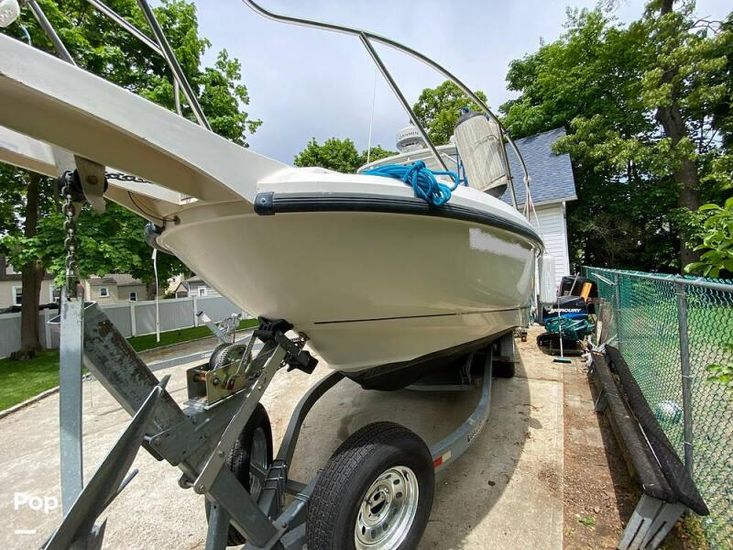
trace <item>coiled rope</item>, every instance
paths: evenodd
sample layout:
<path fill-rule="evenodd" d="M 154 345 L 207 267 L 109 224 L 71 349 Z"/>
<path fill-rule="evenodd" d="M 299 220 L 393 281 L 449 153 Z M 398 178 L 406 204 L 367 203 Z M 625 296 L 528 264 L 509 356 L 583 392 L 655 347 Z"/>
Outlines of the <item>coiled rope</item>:
<path fill-rule="evenodd" d="M 380 176 L 398 179 L 412 187 L 416 196 L 435 206 L 445 205 L 450 199 L 453 191 L 458 186 L 459 176 L 453 171 L 433 171 L 427 168 L 423 161 L 417 161 L 410 165 L 393 164 L 377 167 L 363 172 L 363 174 Z M 436 175 L 445 175 L 450 176 L 454 183 L 451 187 L 436 180 Z"/>

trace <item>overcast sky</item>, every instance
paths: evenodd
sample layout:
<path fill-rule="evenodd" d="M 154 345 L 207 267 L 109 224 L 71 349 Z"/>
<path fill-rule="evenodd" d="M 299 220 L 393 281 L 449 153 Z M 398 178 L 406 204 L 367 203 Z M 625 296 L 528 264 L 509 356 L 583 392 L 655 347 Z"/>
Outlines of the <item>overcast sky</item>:
<path fill-rule="evenodd" d="M 239 0 L 196 0 L 201 32 L 213 43 L 205 61 L 211 64 L 215 51 L 225 48 L 243 62 L 243 80 L 248 88 L 251 101 L 248 113 L 264 122 L 255 135 L 248 137 L 252 150 L 289 163 L 312 136 L 321 141 L 331 137 L 350 137 L 360 150 L 367 147 L 375 77 L 374 65 L 356 37 L 278 23 L 255 14 Z M 563 31 L 567 7 L 594 7 L 597 0 L 464 0 L 460 1 L 416 0 L 259 0 L 263 7 L 276 12 L 358 27 L 389 37 L 422 52 L 446 67 L 473 89 L 481 89 L 487 93 L 490 106 L 496 107 L 514 95 L 506 89 L 505 77 L 510 62 L 538 49 L 541 40 L 549 42 L 558 38 Z M 417 61 L 379 45 L 378 51 L 412 105 L 423 88 L 437 86 L 443 79 Z M 408 118 L 380 75 L 376 77 L 373 143 L 394 149 L 394 132 L 407 124 Z M 731 8 L 730 0 L 698 0 L 697 11 L 700 16 L 724 17 Z M 630 21 L 641 15 L 644 1 L 626 0 L 615 13 L 621 21 Z"/>

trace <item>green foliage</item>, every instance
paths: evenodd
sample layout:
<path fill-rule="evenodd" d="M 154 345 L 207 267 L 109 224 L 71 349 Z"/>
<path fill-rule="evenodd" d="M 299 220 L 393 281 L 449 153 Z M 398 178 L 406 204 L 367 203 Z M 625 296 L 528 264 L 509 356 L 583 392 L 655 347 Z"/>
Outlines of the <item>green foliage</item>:
<path fill-rule="evenodd" d="M 78 256 L 80 273 L 84 277 L 94 274 L 119 273 L 128 273 L 147 284 L 153 283 L 154 274 L 151 261 L 152 250 L 142 237 L 144 223 L 139 216 L 113 203 L 109 203 L 105 214 L 97 214 L 89 208 L 83 208 L 78 221 Z M 31 238 L 16 234 L 6 236 L 2 242 L 13 265 L 22 265 L 40 258 L 49 272 L 55 275 L 57 286 L 63 284 L 64 265 L 63 242 L 64 236 L 62 231 L 63 215 L 57 208 L 46 214 L 39 222 L 37 234 Z M 159 253 L 157 258 L 159 275 L 162 282 L 186 268 L 173 256 Z"/>
<path fill-rule="evenodd" d="M 308 143 L 305 149 L 295 156 L 294 161 L 295 165 L 301 167 L 320 167 L 334 170 L 344 173 L 353 173 L 360 165 L 360 156 L 352 140 L 347 138 L 345 139 L 331 138 L 326 140 L 322 145 L 318 143 L 316 139 L 312 138 Z"/>
<path fill-rule="evenodd" d="M 703 252 L 698 261 L 687 265 L 685 270 L 689 272 L 697 272 L 707 276 L 717 278 L 722 274 L 733 275 L 733 196 L 725 202 L 723 207 L 713 204 L 704 204 L 699 208 L 699 212 L 704 219 L 702 223 L 702 241 L 695 249 Z"/>
<path fill-rule="evenodd" d="M 63 2 L 39 0 L 41 6 L 79 66 L 169 109 L 174 109 L 174 93 L 170 72 L 163 58 L 97 11 L 86 0 L 70 0 Z M 250 118 L 243 109 L 249 102 L 248 89 L 241 83 L 242 65 L 224 50 L 218 52 L 214 66 L 202 67 L 202 56 L 210 46 L 209 41 L 199 35 L 195 4 L 182 0 L 163 0 L 154 11 L 214 131 L 233 142 L 246 146 L 246 135 L 254 132 L 262 122 Z M 19 267 L 37 259 L 58 277 L 63 270 L 63 243 L 62 220 L 51 181 L 43 181 L 37 236 L 24 237 L 25 201 L 28 175 L 16 169 L 0 166 L 0 253 L 7 253 L 12 264 Z M 152 279 L 151 250 L 142 238 L 145 220 L 116 205 L 110 203 L 106 214 L 96 215 L 84 208 L 79 219 L 79 254 L 81 276 L 126 271 L 148 283 Z M 53 47 L 28 9 L 24 9 L 20 20 L 3 31 L 21 40 L 26 40 L 21 25 L 26 28 L 35 47 L 54 53 Z M 107 0 L 106 4 L 136 26 L 149 34 L 147 23 L 135 0 Z M 164 279 L 186 268 L 174 258 L 161 253 L 158 257 L 160 277 Z M 194 122 L 193 113 L 184 100 L 182 114 Z"/>
<path fill-rule="evenodd" d="M 437 145 L 447 144 L 458 120 L 461 108 L 466 107 L 476 111 L 480 110 L 477 104 L 472 101 L 451 81 L 446 81 L 435 88 L 427 88 L 423 90 L 413 108 L 416 116 L 427 132 L 432 142 Z M 482 101 L 486 103 L 486 95 L 481 91 L 476 90 L 476 94 Z"/>
<path fill-rule="evenodd" d="M 295 156 L 294 165 L 301 167 L 322 167 L 344 173 L 355 173 L 357 169 L 366 163 L 367 151 L 359 153 L 351 139 L 328 138 L 322 145 L 313 137 L 308 143 L 305 149 Z M 369 156 L 371 162 L 396 154 L 395 152 L 386 150 L 377 145 L 371 149 Z"/>
<path fill-rule="evenodd" d="M 592 515 L 587 515 L 583 516 L 579 516 L 578 518 L 578 522 L 587 527 L 595 527 L 595 526 L 597 522 L 596 517 Z"/>
<path fill-rule="evenodd" d="M 360 161 L 362 165 L 367 163 L 367 158 L 370 163 L 398 154 L 394 151 L 385 149 L 379 145 L 375 145 L 371 149 L 368 156 L 366 150 L 361 153 Z"/>
<path fill-rule="evenodd" d="M 733 364 L 711 364 L 705 367 L 708 374 L 707 380 L 715 382 L 724 385 L 729 391 L 733 391 Z"/>
<path fill-rule="evenodd" d="M 521 92 L 518 98 L 501 105 L 505 124 L 513 137 L 520 137 L 562 126 L 569 134 L 555 145 L 557 152 L 571 154 L 579 199 L 568 204 L 568 230 L 573 263 L 657 271 L 679 271 L 678 247 L 685 247 L 699 227 L 690 208 L 696 208 L 698 199 L 720 201 L 721 190 L 731 178 L 730 142 L 731 118 L 731 26 L 711 27 L 692 18 L 693 2 L 678 2 L 679 10 L 661 16 L 652 2 L 640 19 L 624 27 L 599 10 L 570 11 L 566 32 L 558 41 L 543 45 L 538 51 L 512 63 L 507 78 L 510 89 Z M 660 109 L 674 107 L 683 125 L 682 135 L 671 135 L 660 127 Z M 693 163 L 688 179 L 700 181 L 684 194 L 679 174 L 684 161 Z"/>

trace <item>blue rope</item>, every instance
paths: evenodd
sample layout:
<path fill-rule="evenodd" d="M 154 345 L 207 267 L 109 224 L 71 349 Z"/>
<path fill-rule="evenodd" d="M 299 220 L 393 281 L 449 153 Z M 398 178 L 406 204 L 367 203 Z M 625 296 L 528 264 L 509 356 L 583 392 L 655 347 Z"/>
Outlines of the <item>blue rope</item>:
<path fill-rule="evenodd" d="M 452 192 L 458 186 L 459 178 L 455 172 L 449 171 L 433 171 L 427 168 L 423 161 L 417 161 L 411 165 L 392 164 L 374 168 L 363 172 L 363 174 L 395 178 L 413 187 L 416 196 L 435 206 L 441 206 L 448 202 L 451 197 Z M 437 181 L 435 175 L 447 175 L 451 177 L 454 183 L 452 187 Z"/>

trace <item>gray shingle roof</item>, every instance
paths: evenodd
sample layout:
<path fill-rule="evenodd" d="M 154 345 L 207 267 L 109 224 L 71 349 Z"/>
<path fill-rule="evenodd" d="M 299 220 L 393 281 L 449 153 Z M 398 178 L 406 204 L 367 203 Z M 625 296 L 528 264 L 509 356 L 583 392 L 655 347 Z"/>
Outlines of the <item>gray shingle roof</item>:
<path fill-rule="evenodd" d="M 557 139 L 566 135 L 564 128 L 558 128 L 516 140 L 516 144 L 526 163 L 531 180 L 530 189 L 533 201 L 536 205 L 577 199 L 574 179 L 569 154 L 556 155 L 552 150 L 552 146 Z M 519 161 L 511 148 L 507 147 L 508 158 L 519 204 L 524 204 L 525 198 L 523 179 L 523 174 Z M 508 189 L 502 198 L 505 202 L 512 203 Z"/>
<path fill-rule="evenodd" d="M 135 278 L 129 274 L 107 274 L 101 277 L 92 276 L 87 280 L 91 286 L 116 284 L 119 286 L 135 286 L 144 284 L 140 280 Z"/>

